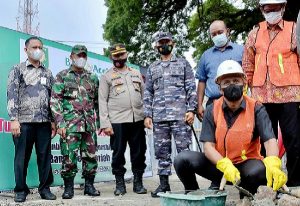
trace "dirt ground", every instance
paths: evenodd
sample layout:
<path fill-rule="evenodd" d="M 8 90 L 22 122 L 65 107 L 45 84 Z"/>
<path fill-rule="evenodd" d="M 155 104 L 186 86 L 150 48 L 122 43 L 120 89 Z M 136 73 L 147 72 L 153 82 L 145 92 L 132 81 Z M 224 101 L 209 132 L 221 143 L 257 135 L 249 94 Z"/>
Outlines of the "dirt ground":
<path fill-rule="evenodd" d="M 95 184 L 96 188 L 101 191 L 101 197 L 91 197 L 83 195 L 83 190 L 77 184 L 75 191 L 75 197 L 71 200 L 63 200 L 61 196 L 63 192 L 63 188 L 59 187 L 55 187 L 51 188 L 52 192 L 58 197 L 56 201 L 51 201 L 41 200 L 39 195 L 36 189 L 32 190 L 32 194 L 29 194 L 25 203 L 21 204 L 15 203 L 13 199 L 14 195 L 13 193 L 0 193 L 0 206 L 21 205 L 42 206 L 51 205 L 49 206 L 62 205 L 67 206 L 71 205 L 82 206 L 92 206 L 96 205 L 113 206 L 160 206 L 160 198 L 152 198 L 149 192 L 155 190 L 158 185 L 159 181 L 157 174 L 153 177 L 149 177 L 144 179 L 144 185 L 148 190 L 148 194 L 139 194 L 133 193 L 132 188 L 132 181 L 128 179 L 126 185 L 127 189 L 127 193 L 123 196 L 116 197 L 113 193 L 115 185 L 115 182 L 103 182 Z M 225 186 L 228 193 L 226 201 L 226 206 L 231 206 L 236 205 L 239 201 L 238 191 L 231 186 Z M 182 191 L 183 187 L 181 183 L 174 173 L 170 178 L 171 191 Z M 201 189 L 205 189 L 209 186 L 210 182 L 198 176 L 198 182 Z"/>

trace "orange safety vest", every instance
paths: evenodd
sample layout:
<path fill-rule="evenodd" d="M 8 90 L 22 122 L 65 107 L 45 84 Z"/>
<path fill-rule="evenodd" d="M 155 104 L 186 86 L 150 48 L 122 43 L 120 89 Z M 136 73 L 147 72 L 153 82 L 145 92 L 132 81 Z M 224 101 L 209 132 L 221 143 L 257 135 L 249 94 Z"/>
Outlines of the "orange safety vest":
<path fill-rule="evenodd" d="M 267 77 L 267 72 L 269 75 L 270 82 L 276 86 L 285 86 L 300 85 L 300 75 L 298 61 L 298 57 L 296 53 L 291 50 L 291 46 L 292 36 L 294 26 L 294 22 L 283 21 L 284 29 L 277 34 L 272 41 L 270 41 L 269 32 L 267 28 L 267 23 L 265 21 L 260 23 L 256 39 L 255 45 L 255 68 L 253 78 L 253 86 L 260 86 L 264 85 Z"/>
<path fill-rule="evenodd" d="M 253 139 L 253 134 L 255 123 L 255 109 L 256 101 L 244 95 L 243 97 L 246 102 L 246 108 L 241 112 L 232 126 L 228 129 L 227 125 L 222 107 L 224 99 L 224 97 L 219 98 L 219 99 L 214 101 L 214 105 L 213 110 L 214 120 L 216 127 L 215 135 L 216 141 L 216 150 L 224 157 L 228 158 L 235 164 L 242 162 L 248 159 L 264 159 L 260 154 L 261 145 L 260 142 L 260 138 Z"/>

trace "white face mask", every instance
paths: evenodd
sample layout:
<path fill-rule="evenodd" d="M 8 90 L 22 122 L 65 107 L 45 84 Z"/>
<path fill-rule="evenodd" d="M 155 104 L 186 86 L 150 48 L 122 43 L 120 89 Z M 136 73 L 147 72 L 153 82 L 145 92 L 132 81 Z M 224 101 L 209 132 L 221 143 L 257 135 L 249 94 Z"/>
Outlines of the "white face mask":
<path fill-rule="evenodd" d="M 270 24 L 272 25 L 275 24 L 279 23 L 282 18 L 282 11 L 279 11 L 275 12 L 263 13 L 264 16 L 266 21 Z"/>
<path fill-rule="evenodd" d="M 29 50 L 28 52 L 28 56 L 34 60 L 39 61 L 40 61 L 43 55 L 43 50 L 39 49 L 35 49 L 33 50 Z"/>
<path fill-rule="evenodd" d="M 79 68 L 84 68 L 86 64 L 87 60 L 85 58 L 81 57 L 80 58 L 73 60 L 71 61 L 73 61 L 73 65 Z"/>
<path fill-rule="evenodd" d="M 212 36 L 212 41 L 213 41 L 215 46 L 218 47 L 222 47 L 226 45 L 228 41 L 228 39 L 225 32 L 224 33 L 217 35 L 213 37 Z"/>

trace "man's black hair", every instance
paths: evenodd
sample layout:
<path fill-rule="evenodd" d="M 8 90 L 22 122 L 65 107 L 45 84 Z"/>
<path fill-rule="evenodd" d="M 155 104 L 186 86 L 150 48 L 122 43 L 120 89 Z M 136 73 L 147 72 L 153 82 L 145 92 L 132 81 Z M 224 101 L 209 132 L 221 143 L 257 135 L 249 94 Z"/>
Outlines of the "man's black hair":
<path fill-rule="evenodd" d="M 33 36 L 29 38 L 25 41 L 25 44 L 26 48 L 29 44 L 31 40 L 37 40 L 41 42 L 43 44 L 40 38 L 36 37 L 37 36 Z"/>

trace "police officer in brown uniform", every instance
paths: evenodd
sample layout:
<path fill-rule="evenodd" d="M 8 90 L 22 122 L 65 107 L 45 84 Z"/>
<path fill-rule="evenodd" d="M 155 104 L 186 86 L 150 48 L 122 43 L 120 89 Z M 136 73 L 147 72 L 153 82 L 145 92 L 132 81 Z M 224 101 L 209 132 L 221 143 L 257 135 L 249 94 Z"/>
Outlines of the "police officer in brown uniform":
<path fill-rule="evenodd" d="M 121 44 L 116 44 L 110 48 L 110 55 L 114 66 L 101 76 L 99 90 L 99 97 L 100 127 L 104 132 L 107 135 L 111 137 L 110 142 L 113 152 L 112 157 L 112 172 L 115 176 L 116 180 L 116 188 L 114 192 L 115 195 L 122 195 L 126 193 L 126 189 L 124 179 L 124 175 L 126 171 L 125 166 L 125 159 L 124 154 L 128 142 L 130 149 L 130 156 L 132 167 L 132 171 L 134 175 L 133 188 L 134 193 L 143 194 L 147 193 L 147 191 L 144 187 L 142 181 L 143 172 L 146 167 L 145 160 L 146 145 L 144 125 L 143 122 L 144 118 L 143 111 L 143 99 L 144 85 L 142 76 L 139 71 L 128 67 L 126 64 L 127 58 L 127 52 L 125 46 Z"/>

